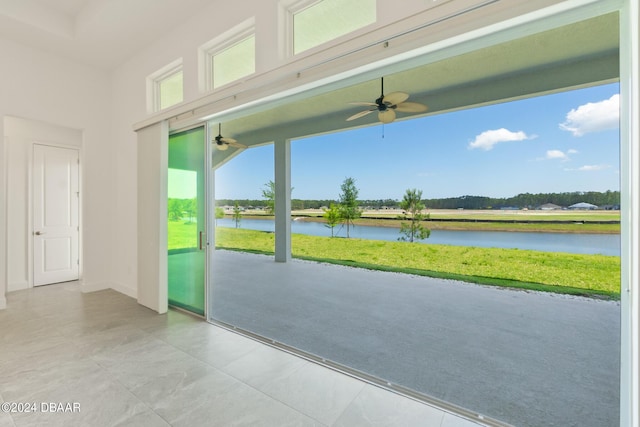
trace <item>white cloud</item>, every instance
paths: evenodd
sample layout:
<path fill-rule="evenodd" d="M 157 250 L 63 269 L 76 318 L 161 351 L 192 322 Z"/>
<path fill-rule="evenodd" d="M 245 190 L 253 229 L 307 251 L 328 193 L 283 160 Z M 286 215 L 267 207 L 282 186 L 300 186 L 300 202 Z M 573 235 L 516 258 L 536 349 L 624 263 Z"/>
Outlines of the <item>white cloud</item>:
<path fill-rule="evenodd" d="M 574 149 L 570 149 L 565 152 L 555 149 L 553 150 L 547 150 L 545 158 L 540 158 L 537 160 L 560 160 L 564 162 L 571 160 L 570 155 L 576 154 L 579 152 Z"/>
<path fill-rule="evenodd" d="M 604 130 L 615 129 L 619 128 L 619 95 L 615 94 L 609 99 L 594 103 L 590 103 L 584 104 L 575 109 L 573 109 L 567 113 L 565 122 L 560 124 L 559 127 L 564 130 L 569 131 L 575 136 L 581 136 L 587 133 L 595 132 Z"/>
<path fill-rule="evenodd" d="M 567 171 L 581 171 L 588 172 L 599 171 L 610 168 L 611 166 L 606 164 L 602 164 L 600 165 L 585 165 L 576 169 L 564 169 Z"/>
<path fill-rule="evenodd" d="M 559 150 L 548 150 L 546 153 L 546 158 L 549 159 L 554 159 L 569 160 L 568 155 L 563 152 Z"/>
<path fill-rule="evenodd" d="M 486 151 L 491 150 L 497 144 L 503 142 L 520 141 L 535 138 L 535 135 L 531 136 L 526 135 L 526 133 L 521 131 L 515 132 L 510 131 L 504 128 L 493 130 L 487 130 L 476 136 L 474 141 L 470 142 L 468 148 L 473 149 L 479 148 Z"/>
<path fill-rule="evenodd" d="M 610 167 L 610 165 L 586 165 L 579 168 L 577 169 L 580 171 L 597 171 L 606 169 Z"/>

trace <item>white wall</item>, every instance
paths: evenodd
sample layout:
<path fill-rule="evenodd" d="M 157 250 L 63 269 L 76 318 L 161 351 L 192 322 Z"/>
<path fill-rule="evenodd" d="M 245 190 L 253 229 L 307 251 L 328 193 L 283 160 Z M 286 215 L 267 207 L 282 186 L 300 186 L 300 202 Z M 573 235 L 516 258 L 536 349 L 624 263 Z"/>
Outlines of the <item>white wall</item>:
<path fill-rule="evenodd" d="M 82 204 L 84 248 L 81 256 L 83 267 L 83 286 L 85 290 L 107 288 L 111 286 L 113 221 L 111 213 L 114 209 L 113 162 L 113 151 L 111 145 L 110 77 L 108 73 L 0 38 L 0 57 L 4 58 L 0 72 L 0 118 L 11 117 L 23 118 L 60 127 L 74 129 L 82 132 Z M 13 266 L 7 271 L 6 250 L 11 254 L 11 262 L 20 258 L 24 264 L 24 254 L 14 253 L 24 250 L 24 221 L 15 219 L 17 212 L 25 209 L 25 194 L 20 190 L 13 188 L 7 194 L 8 163 L 16 160 L 10 167 L 11 184 L 19 174 L 27 173 L 23 169 L 26 165 L 26 153 L 14 146 L 4 128 L 4 120 L 0 120 L 0 134 L 4 135 L 0 142 L 0 190 L 0 296 L 0 307 L 3 303 L 10 271 L 12 283 L 11 289 L 24 286 L 24 265 Z M 7 218 L 7 203 L 12 208 L 11 215 Z M 7 229 L 12 230 L 11 235 L 7 237 Z M 19 230 L 14 230 L 14 226 L 23 227 Z"/>
<path fill-rule="evenodd" d="M 7 232 L 7 248 L 11 249 L 7 253 L 7 292 L 24 289 L 33 286 L 32 268 L 32 233 L 33 229 L 32 216 L 32 177 L 33 146 L 37 143 L 63 146 L 82 147 L 82 131 L 71 129 L 31 120 L 6 116 L 4 120 L 4 127 L 7 162 L 7 221 L 9 225 Z"/>

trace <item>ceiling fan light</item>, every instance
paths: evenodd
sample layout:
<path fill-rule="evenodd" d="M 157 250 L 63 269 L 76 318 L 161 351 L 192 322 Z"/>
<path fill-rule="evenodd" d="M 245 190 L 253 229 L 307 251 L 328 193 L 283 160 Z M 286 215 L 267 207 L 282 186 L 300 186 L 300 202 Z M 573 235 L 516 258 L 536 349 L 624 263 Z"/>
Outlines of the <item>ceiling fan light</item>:
<path fill-rule="evenodd" d="M 216 146 L 217 150 L 222 151 L 224 151 L 228 149 L 229 148 L 228 144 L 224 143 L 216 143 Z"/>
<path fill-rule="evenodd" d="M 390 109 L 388 110 L 379 112 L 378 115 L 378 119 L 383 123 L 390 123 L 394 121 L 396 117 L 396 115 L 394 111 Z"/>

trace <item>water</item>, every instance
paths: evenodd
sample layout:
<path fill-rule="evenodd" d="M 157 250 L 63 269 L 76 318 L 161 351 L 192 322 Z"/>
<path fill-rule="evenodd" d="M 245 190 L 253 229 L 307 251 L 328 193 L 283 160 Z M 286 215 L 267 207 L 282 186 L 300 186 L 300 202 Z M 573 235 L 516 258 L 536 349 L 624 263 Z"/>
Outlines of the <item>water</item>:
<path fill-rule="evenodd" d="M 598 254 L 616 256 L 620 256 L 620 234 L 581 234 L 559 233 L 521 232 L 469 231 L 439 230 L 432 230 L 429 238 L 419 242 L 426 244 L 444 244 L 460 246 L 492 247 L 497 248 L 513 248 L 553 252 L 560 252 L 582 254 Z M 350 237 L 375 240 L 397 241 L 400 236 L 399 229 L 395 228 L 368 226 L 357 226 L 350 229 Z M 320 236 L 331 236 L 331 230 L 322 223 L 301 221 L 292 221 L 292 233 Z M 275 228 L 274 220 L 242 219 L 239 228 L 273 232 Z M 218 226 L 234 228 L 236 223 L 231 219 L 225 218 L 218 220 Z M 340 225 L 334 228 L 335 236 L 346 237 L 346 229 Z"/>

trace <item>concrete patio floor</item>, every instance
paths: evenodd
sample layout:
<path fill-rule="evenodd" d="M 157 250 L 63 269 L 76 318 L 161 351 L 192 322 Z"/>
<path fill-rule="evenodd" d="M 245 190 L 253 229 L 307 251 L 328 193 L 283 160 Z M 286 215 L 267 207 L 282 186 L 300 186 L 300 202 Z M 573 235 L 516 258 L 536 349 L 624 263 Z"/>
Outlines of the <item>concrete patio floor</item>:
<path fill-rule="evenodd" d="M 274 263 L 273 257 L 219 250 L 214 255 L 213 277 L 214 291 L 210 298 L 210 317 L 224 322 L 433 397 L 514 425 L 523 426 L 614 426 L 618 424 L 619 408 L 620 302 L 487 287 L 458 282 L 391 273 L 376 272 L 297 260 L 287 263 Z"/>

